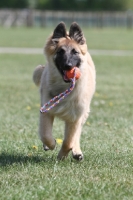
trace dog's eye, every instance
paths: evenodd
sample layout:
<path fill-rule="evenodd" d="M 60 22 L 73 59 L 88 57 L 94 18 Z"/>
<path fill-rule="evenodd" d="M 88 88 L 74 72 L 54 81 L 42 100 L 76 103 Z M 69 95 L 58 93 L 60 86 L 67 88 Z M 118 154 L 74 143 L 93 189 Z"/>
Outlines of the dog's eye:
<path fill-rule="evenodd" d="M 79 52 L 74 49 L 72 49 L 72 53 L 75 54 L 79 54 Z"/>

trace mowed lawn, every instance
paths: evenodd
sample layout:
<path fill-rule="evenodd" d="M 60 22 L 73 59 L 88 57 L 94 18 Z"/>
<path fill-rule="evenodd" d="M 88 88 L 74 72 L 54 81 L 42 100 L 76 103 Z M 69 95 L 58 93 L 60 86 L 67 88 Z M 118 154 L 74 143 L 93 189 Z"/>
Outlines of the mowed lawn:
<path fill-rule="evenodd" d="M 84 34 L 86 38 L 89 50 L 90 49 L 106 49 L 115 50 L 133 50 L 133 41 L 132 43 L 133 37 L 133 30 L 124 29 L 120 28 L 113 29 L 109 28 L 103 29 L 98 29 L 84 28 Z M 4 29 L 0 27 L 0 46 L 5 47 L 9 47 L 7 46 L 14 47 L 37 47 L 41 48 L 43 47 L 45 43 L 45 39 L 52 33 L 53 29 L 51 28 L 10 28 L 6 28 Z"/>
<path fill-rule="evenodd" d="M 58 162 L 56 158 L 61 145 L 59 141 L 54 151 L 44 152 L 38 136 L 39 109 L 40 105 L 39 94 L 38 88 L 32 83 L 32 73 L 36 65 L 45 63 L 44 55 L 0 54 L 0 200 L 29 200 L 33 199 L 44 200 L 118 200 L 133 200 L 133 57 L 129 56 L 92 56 L 96 66 L 97 76 L 97 88 L 91 106 L 91 111 L 90 116 L 84 126 L 81 141 L 81 145 L 84 156 L 84 161 L 79 163 L 73 160 L 71 155 L 64 161 Z M 132 31 L 116 29 L 105 29 L 101 30 L 95 29 L 86 29 L 87 41 L 89 48 L 94 49 L 106 49 L 133 50 L 133 41 L 131 38 Z M 43 29 L 1 29 L 0 46 L 23 47 L 43 47 L 46 37 L 52 31 Z M 60 120 L 56 119 L 54 125 L 53 132 L 55 139 L 63 140 L 63 133 L 64 125 Z"/>

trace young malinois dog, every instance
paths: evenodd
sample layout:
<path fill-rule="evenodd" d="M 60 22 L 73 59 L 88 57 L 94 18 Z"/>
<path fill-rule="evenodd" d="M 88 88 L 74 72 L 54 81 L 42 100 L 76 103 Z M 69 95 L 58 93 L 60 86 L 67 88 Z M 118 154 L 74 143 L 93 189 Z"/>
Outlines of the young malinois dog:
<path fill-rule="evenodd" d="M 52 98 L 57 95 L 69 88 L 70 80 L 65 76 L 65 72 L 75 67 L 79 68 L 81 74 L 80 78 L 76 80 L 75 87 L 71 93 L 63 100 L 57 105 L 46 113 L 40 113 L 40 118 L 39 133 L 45 150 L 52 150 L 56 147 L 56 142 L 52 135 L 52 129 L 54 117 L 58 117 L 62 119 L 65 123 L 65 130 L 63 143 L 57 158 L 63 160 L 67 155 L 71 149 L 73 157 L 79 161 L 83 159 L 83 155 L 80 146 L 80 141 L 81 129 L 87 118 L 90 110 L 90 103 L 95 90 L 95 67 L 91 57 L 88 51 L 86 41 L 84 37 L 83 33 L 81 29 L 77 23 L 72 23 L 70 27 L 69 33 L 67 33 L 65 25 L 62 21 L 57 26 L 52 34 L 46 43 L 45 48 L 45 52 L 47 60 L 47 64 L 44 66 L 37 66 L 33 74 L 33 79 L 36 85 L 40 84 L 41 106 L 42 106 Z"/>

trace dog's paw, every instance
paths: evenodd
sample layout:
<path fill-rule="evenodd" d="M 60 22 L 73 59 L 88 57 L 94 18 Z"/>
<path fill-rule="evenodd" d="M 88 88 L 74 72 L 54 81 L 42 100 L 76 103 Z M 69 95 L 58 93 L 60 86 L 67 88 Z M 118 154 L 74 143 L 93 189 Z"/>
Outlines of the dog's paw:
<path fill-rule="evenodd" d="M 72 155 L 74 156 L 72 157 L 78 161 L 84 160 L 83 159 L 83 154 L 82 153 L 78 154 L 73 153 Z"/>
<path fill-rule="evenodd" d="M 44 143 L 43 145 L 43 149 L 46 151 L 50 150 L 49 149 Z"/>
<path fill-rule="evenodd" d="M 54 141 L 55 143 L 51 145 L 48 147 L 47 145 L 43 144 L 43 148 L 45 151 L 52 150 L 56 147 L 56 141 L 55 139 Z"/>

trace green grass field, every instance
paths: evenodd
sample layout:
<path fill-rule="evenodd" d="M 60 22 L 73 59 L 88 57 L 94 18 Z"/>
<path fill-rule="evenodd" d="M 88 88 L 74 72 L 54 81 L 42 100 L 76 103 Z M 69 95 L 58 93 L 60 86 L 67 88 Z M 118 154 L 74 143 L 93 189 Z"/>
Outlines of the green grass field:
<path fill-rule="evenodd" d="M 56 157 L 61 144 L 57 144 L 57 148 L 54 151 L 44 152 L 40 141 L 37 134 L 38 128 L 39 106 L 39 93 L 32 81 L 32 73 L 36 65 L 45 63 L 43 55 L 0 54 L 0 200 L 29 200 L 33 199 L 44 200 L 117 200 L 133 200 L 133 88 L 133 58 L 129 56 L 120 57 L 112 56 L 93 56 L 97 72 L 97 89 L 91 105 L 91 112 L 87 122 L 84 126 L 81 141 L 81 145 L 84 156 L 84 161 L 79 163 L 73 160 L 70 155 L 64 162 L 57 162 Z M 86 28 L 85 33 L 87 36 L 87 42 L 91 49 L 122 49 L 133 50 L 133 40 L 131 40 L 132 31 L 107 29 L 99 30 L 87 30 Z M 4 29 L 0 28 L 1 33 L 0 42 L 0 46 L 29 47 L 42 47 L 47 35 L 52 30 L 34 29 Z M 63 123 L 56 118 L 54 125 L 53 133 L 56 139 L 63 139 Z"/>
<path fill-rule="evenodd" d="M 109 29 L 86 29 L 88 28 L 84 29 L 84 34 L 87 40 L 89 50 L 90 49 L 108 49 L 129 50 L 133 50 L 133 44 L 132 39 L 133 31 L 121 28 L 113 29 L 107 28 Z M 28 28 L 30 29 L 24 28 L 20 28 L 4 29 L 0 27 L 0 46 L 6 47 L 10 46 L 11 47 L 39 47 L 39 48 L 43 47 L 45 43 L 45 39 L 51 34 L 53 30 L 49 28 L 48 29 L 44 28 L 45 29 L 33 28 Z"/>

